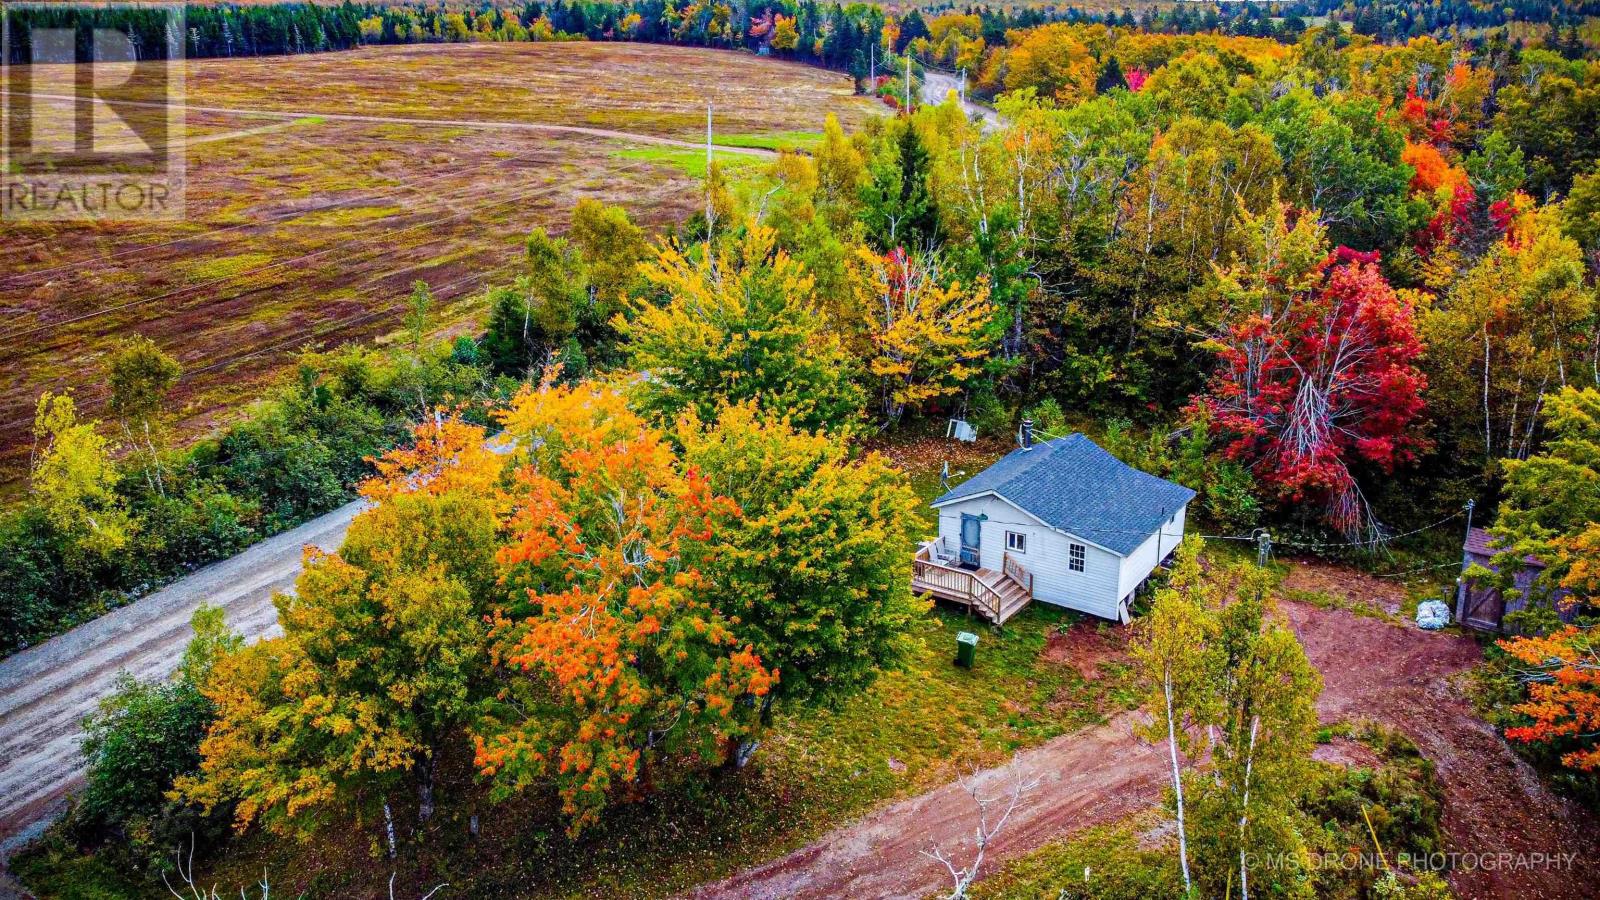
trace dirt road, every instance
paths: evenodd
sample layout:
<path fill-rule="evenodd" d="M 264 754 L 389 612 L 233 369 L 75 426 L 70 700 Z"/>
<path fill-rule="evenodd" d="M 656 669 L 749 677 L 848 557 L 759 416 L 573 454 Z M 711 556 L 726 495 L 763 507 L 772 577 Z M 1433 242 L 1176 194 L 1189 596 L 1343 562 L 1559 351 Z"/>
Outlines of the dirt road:
<path fill-rule="evenodd" d="M 1476 645 L 1466 637 L 1432 634 L 1343 611 L 1286 603 L 1282 608 L 1327 682 L 1318 709 L 1324 722 L 1371 717 L 1404 731 L 1436 765 L 1446 790 L 1444 825 L 1451 848 L 1462 853 L 1509 852 L 1577 853 L 1576 867 L 1535 871 L 1454 870 L 1449 879 L 1460 900 L 1588 898 L 1600 880 L 1600 829 L 1590 814 L 1551 793 L 1488 726 L 1474 717 L 1453 681 L 1480 658 Z M 976 808 L 962 786 L 951 785 L 890 805 L 787 856 L 690 892 L 696 900 L 747 898 L 921 898 L 949 884 L 946 871 L 923 852 L 938 845 L 963 865 L 968 858 Z M 1019 756 L 1021 769 L 1044 778 L 993 845 L 988 870 L 997 862 L 1084 827 L 1118 820 L 1156 802 L 1167 777 L 1162 753 L 1131 736 L 1132 713 L 1097 728 L 1063 736 Z M 990 770 L 979 777 L 979 792 L 997 793 L 1008 783 L 1005 770 Z M 1371 593 L 1393 587 L 1375 583 Z"/>
<path fill-rule="evenodd" d="M 229 625 L 249 638 L 261 637 L 276 628 L 276 611 L 269 600 L 274 592 L 293 587 L 305 544 L 335 550 L 363 501 L 355 501 L 297 528 L 267 540 L 237 556 L 204 568 L 160 591 L 51 640 L 0 661 L 0 860 L 49 822 L 81 777 L 80 722 L 112 688 L 121 671 L 142 678 L 164 677 L 174 670 L 190 635 L 190 615 L 202 601 L 224 607 Z"/>
<path fill-rule="evenodd" d="M 961 95 L 961 79 L 955 75 L 926 68 L 921 88 L 921 102 L 928 105 L 935 105 L 943 103 L 951 92 Z M 981 119 L 986 131 L 996 128 L 1001 124 L 998 112 L 992 108 L 968 99 L 961 99 L 961 106 L 968 117 Z"/>

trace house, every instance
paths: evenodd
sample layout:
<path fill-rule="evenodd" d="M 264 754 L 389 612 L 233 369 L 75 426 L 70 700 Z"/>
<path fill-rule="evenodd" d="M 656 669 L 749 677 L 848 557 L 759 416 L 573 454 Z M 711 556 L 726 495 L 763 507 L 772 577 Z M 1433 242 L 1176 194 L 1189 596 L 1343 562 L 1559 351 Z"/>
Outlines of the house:
<path fill-rule="evenodd" d="M 1021 447 L 933 502 L 939 513 L 939 536 L 919 549 L 913 567 L 913 589 L 964 604 L 998 625 L 1034 599 L 1112 620 L 1128 622 L 1131 599 L 1156 568 L 1166 561 L 1182 540 L 1192 490 L 1124 464 L 1080 433 L 1035 445 L 1029 423 L 1024 423 Z"/>
<path fill-rule="evenodd" d="M 1525 557 L 1523 565 L 1513 578 L 1514 587 L 1519 596 L 1509 599 L 1502 596 L 1500 590 L 1465 577 L 1465 572 L 1475 565 L 1497 573 L 1499 569 L 1490 562 L 1499 551 L 1490 532 L 1480 528 L 1470 528 L 1463 546 L 1462 577 L 1457 580 L 1456 620 L 1475 629 L 1505 632 L 1504 616 L 1523 610 L 1536 581 L 1545 567 L 1543 562 L 1533 556 Z M 1572 621 L 1578 611 L 1574 606 L 1557 603 L 1556 610 L 1563 621 Z M 1558 601 L 1567 594 L 1559 590 L 1554 599 Z"/>

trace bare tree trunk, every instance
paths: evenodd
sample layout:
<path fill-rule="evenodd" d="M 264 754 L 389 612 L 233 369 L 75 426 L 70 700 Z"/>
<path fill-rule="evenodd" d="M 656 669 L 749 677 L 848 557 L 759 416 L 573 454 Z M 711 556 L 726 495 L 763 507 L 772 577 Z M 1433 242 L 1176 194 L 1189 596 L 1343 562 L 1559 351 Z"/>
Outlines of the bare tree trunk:
<path fill-rule="evenodd" d="M 1185 886 L 1186 893 L 1193 891 L 1188 862 L 1185 821 L 1185 807 L 1176 739 L 1176 726 L 1174 716 L 1172 697 L 1173 691 L 1172 679 L 1170 669 L 1164 676 L 1163 689 L 1166 706 L 1169 750 L 1176 801 L 1176 814 L 1181 868 Z"/>
<path fill-rule="evenodd" d="M 1249 900 L 1245 845 L 1248 819 L 1248 808 L 1254 751 L 1256 744 L 1260 717 L 1253 717 L 1249 748 L 1246 763 L 1240 821 L 1239 825 L 1240 845 L 1239 853 L 1241 886 L 1241 900 Z"/>
<path fill-rule="evenodd" d="M 385 797 L 383 804 L 383 809 L 385 820 L 385 832 L 389 859 L 394 859 L 397 854 L 397 843 L 393 817 L 390 805 Z"/>
<path fill-rule="evenodd" d="M 417 767 L 418 775 L 418 783 L 417 787 L 419 804 L 418 811 L 418 820 L 419 824 L 428 822 L 435 810 L 434 791 L 434 786 L 436 771 L 436 757 L 430 753 L 425 758 L 420 759 Z"/>

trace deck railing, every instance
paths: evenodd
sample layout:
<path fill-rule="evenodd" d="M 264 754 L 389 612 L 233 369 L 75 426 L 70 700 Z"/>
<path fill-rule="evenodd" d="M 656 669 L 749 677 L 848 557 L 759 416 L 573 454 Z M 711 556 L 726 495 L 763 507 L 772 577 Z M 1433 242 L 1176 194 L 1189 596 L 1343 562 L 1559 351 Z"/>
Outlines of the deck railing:
<path fill-rule="evenodd" d="M 998 621 L 1001 613 L 1002 599 L 999 593 L 983 582 L 972 572 L 938 562 L 934 555 L 932 541 L 922 546 L 913 558 L 913 584 L 924 588 L 938 590 L 962 599 L 985 610 L 992 621 Z"/>
<path fill-rule="evenodd" d="M 1022 566 L 1010 553 L 1006 551 L 1003 555 L 1003 573 L 1024 588 L 1031 599 L 1033 595 L 1033 578 L 1032 573 Z"/>

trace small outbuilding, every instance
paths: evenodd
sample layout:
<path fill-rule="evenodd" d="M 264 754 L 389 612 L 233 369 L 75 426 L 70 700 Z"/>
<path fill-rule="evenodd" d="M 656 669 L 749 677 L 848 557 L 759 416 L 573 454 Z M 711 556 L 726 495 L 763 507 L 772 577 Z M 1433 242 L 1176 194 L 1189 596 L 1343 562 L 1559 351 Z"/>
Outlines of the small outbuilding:
<path fill-rule="evenodd" d="M 913 589 L 967 605 L 993 622 L 1001 624 L 1033 599 L 1121 622 L 1128 622 L 1131 600 L 1153 572 L 1169 558 L 1183 538 L 1188 505 L 1195 491 L 1126 465 L 1080 433 L 1036 444 L 1025 426 L 1020 447 L 932 503 L 939 513 L 939 536 L 919 549 L 914 562 Z"/>
<path fill-rule="evenodd" d="M 1526 608 L 1528 598 L 1546 564 L 1532 556 L 1524 557 L 1521 568 L 1513 575 L 1513 585 L 1518 596 L 1507 599 L 1497 587 L 1480 584 L 1464 575 L 1474 565 L 1494 572 L 1499 572 L 1491 560 L 1500 552 L 1491 533 L 1481 528 L 1470 528 L 1463 546 L 1462 577 L 1458 579 L 1456 613 L 1457 622 L 1479 630 L 1502 632 L 1506 630 L 1504 619 L 1507 614 L 1518 612 Z M 1558 616 L 1564 621 L 1573 621 L 1577 610 L 1559 602 L 1567 593 L 1559 590 L 1554 599 Z"/>

